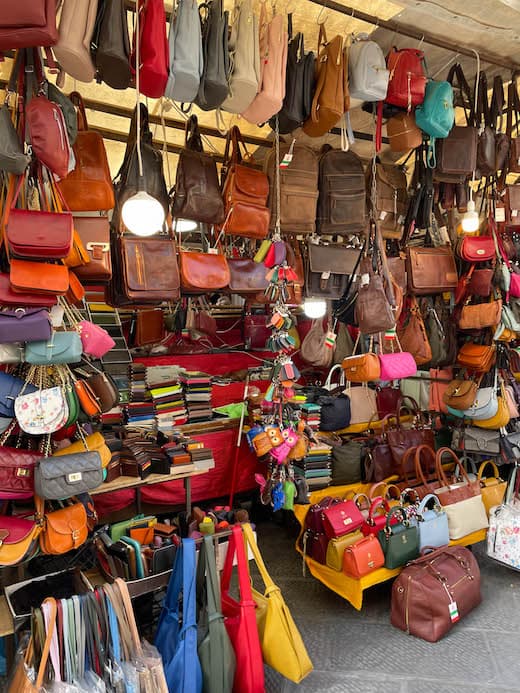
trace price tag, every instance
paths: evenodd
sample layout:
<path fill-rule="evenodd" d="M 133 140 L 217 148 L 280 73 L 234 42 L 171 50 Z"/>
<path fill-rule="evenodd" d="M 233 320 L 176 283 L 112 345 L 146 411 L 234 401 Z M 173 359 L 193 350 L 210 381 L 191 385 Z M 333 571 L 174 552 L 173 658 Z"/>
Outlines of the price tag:
<path fill-rule="evenodd" d="M 458 610 L 457 603 L 454 601 L 449 604 L 449 610 L 450 618 L 453 623 L 457 622 L 460 618 Z"/>
<path fill-rule="evenodd" d="M 518 210 L 514 209 L 512 209 L 511 212 L 511 216 L 512 218 L 516 218 L 518 215 Z"/>
<path fill-rule="evenodd" d="M 330 330 L 326 333 L 325 340 L 325 346 L 332 349 L 334 348 L 336 340 L 336 334 L 331 330 Z"/>
<path fill-rule="evenodd" d="M 382 210 L 379 215 L 379 219 L 380 221 L 384 221 L 385 220 L 387 216 L 387 212 L 383 210 Z"/>
<path fill-rule="evenodd" d="M 281 162 L 280 163 L 280 169 L 287 168 L 292 161 L 293 157 L 293 154 L 288 152 L 284 156 Z"/>
<path fill-rule="evenodd" d="M 326 272 L 322 272 L 321 277 L 324 281 L 328 280 L 330 278 L 331 272 L 329 271 L 324 271 Z"/>
<path fill-rule="evenodd" d="M 505 222 L 506 218 L 505 217 L 505 210 L 504 206 L 500 205 L 497 205 L 495 211 L 495 219 L 497 223 Z"/>
<path fill-rule="evenodd" d="M 365 273 L 360 276 L 361 286 L 363 286 L 368 285 L 370 282 L 370 275 L 367 273 Z"/>
<path fill-rule="evenodd" d="M 216 248 L 209 248 L 207 252 L 210 254 L 217 255 L 218 253 L 218 249 Z"/>

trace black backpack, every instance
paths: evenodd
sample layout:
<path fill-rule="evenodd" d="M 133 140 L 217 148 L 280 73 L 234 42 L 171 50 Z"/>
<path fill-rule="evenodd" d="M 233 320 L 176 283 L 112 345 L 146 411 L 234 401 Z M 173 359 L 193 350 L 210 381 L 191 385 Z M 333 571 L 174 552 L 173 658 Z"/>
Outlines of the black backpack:
<path fill-rule="evenodd" d="M 364 232 L 366 221 L 366 202 L 364 169 L 360 158 L 351 151 L 335 150 L 326 145 L 320 158 L 319 187 L 319 193 L 317 217 L 317 231 L 321 234 L 332 234 L 347 235 L 352 233 L 359 234 Z"/>
<path fill-rule="evenodd" d="M 131 80 L 131 75 L 129 59 L 130 51 L 130 45 L 125 4 L 124 0 L 100 0 L 98 7 L 95 26 L 91 43 L 91 51 L 97 70 L 99 81 L 103 81 L 114 89 L 125 89 L 129 87 Z"/>
<path fill-rule="evenodd" d="M 313 51 L 305 54 L 304 47 L 304 35 L 300 31 L 293 39 L 292 32 L 292 14 L 288 14 L 288 46 L 286 76 L 286 89 L 282 108 L 278 115 L 280 134 L 289 134 L 310 117 L 315 84 L 315 57 Z M 270 127 L 274 130 L 276 125 L 276 115 L 269 120 Z"/>
<path fill-rule="evenodd" d="M 208 111 L 218 108 L 228 96 L 229 55 L 228 44 L 228 21 L 229 13 L 222 8 L 222 0 L 209 0 L 211 1 L 200 5 L 199 12 L 206 12 L 205 19 L 201 13 L 203 57 L 203 71 L 197 96 L 194 103 L 203 110 Z"/>

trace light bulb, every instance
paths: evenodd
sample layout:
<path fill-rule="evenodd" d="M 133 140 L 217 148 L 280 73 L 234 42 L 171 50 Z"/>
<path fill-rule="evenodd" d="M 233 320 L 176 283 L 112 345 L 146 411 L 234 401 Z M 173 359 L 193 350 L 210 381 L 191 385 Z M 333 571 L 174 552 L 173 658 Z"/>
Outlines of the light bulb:
<path fill-rule="evenodd" d="M 175 221 L 175 231 L 182 233 L 190 232 L 196 230 L 198 226 L 197 222 L 192 220 L 177 218 Z"/>
<path fill-rule="evenodd" d="M 465 233 L 469 233 L 478 231 L 479 227 L 479 216 L 475 209 L 475 202 L 470 199 L 467 205 L 467 212 L 463 215 L 461 223 L 462 227 L 462 231 Z"/>
<path fill-rule="evenodd" d="M 326 314 L 327 308 L 327 304 L 325 300 L 315 299 L 306 299 L 303 304 L 303 309 L 305 314 L 309 317 L 313 319 L 317 319 L 322 318 Z"/>
<path fill-rule="evenodd" d="M 123 222 L 129 231 L 139 236 L 149 236 L 155 234 L 161 230 L 165 220 L 165 214 L 164 209 L 160 202 L 143 190 L 140 190 L 124 202 L 121 213 Z"/>

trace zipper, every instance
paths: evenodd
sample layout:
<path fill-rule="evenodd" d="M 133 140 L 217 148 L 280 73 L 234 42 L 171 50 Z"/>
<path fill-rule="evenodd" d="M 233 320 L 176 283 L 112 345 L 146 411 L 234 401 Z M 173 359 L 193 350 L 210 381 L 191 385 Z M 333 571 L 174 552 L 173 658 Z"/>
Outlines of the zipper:
<path fill-rule="evenodd" d="M 136 265 L 138 277 L 138 282 L 142 285 L 144 285 L 143 275 L 142 258 L 140 250 L 138 246 L 137 245 L 135 251 L 136 261 Z"/>
<path fill-rule="evenodd" d="M 59 133 L 60 133 L 61 147 L 63 149 L 65 149 L 65 145 L 64 134 L 62 129 L 63 125 L 56 110 L 53 110 L 53 115 L 58 127 Z"/>
<path fill-rule="evenodd" d="M 409 575 L 408 578 L 408 584 L 406 592 L 405 612 L 405 616 L 406 630 L 407 634 L 410 635 L 409 622 L 409 599 L 410 589 L 411 575 Z"/>

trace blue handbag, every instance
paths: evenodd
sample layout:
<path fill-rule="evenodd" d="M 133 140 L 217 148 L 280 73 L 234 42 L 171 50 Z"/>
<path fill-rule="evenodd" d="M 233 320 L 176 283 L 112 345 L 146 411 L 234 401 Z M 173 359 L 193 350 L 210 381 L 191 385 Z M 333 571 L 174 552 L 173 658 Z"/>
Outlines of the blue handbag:
<path fill-rule="evenodd" d="M 36 387 L 30 383 L 27 383 L 22 379 L 0 370 L 0 417 L 14 418 L 14 402 L 23 389 L 25 394 L 29 394 L 36 391 Z"/>
<path fill-rule="evenodd" d="M 80 336 L 76 331 L 68 331 L 66 332 L 54 332 L 48 341 L 39 341 L 27 343 L 25 354 L 25 361 L 30 364 L 35 365 L 70 364 L 81 362 L 82 353 L 82 344 Z"/>
<path fill-rule="evenodd" d="M 418 524 L 419 530 L 419 547 L 421 551 L 425 547 L 440 547 L 449 544 L 449 531 L 447 514 L 443 509 L 438 498 L 433 494 L 429 494 L 424 497 L 419 506 L 417 513 L 419 520 Z M 432 501 L 434 501 L 433 509 L 427 509 L 428 504 Z"/>
<path fill-rule="evenodd" d="M 155 644 L 161 655 L 169 691 L 177 693 L 202 693 L 202 673 L 197 650 L 196 595 L 196 553 L 194 539 L 182 539 L 182 545 L 177 552 L 173 571 L 169 582 L 156 633 Z M 180 594 L 182 593 L 182 615 L 179 611 Z"/>

